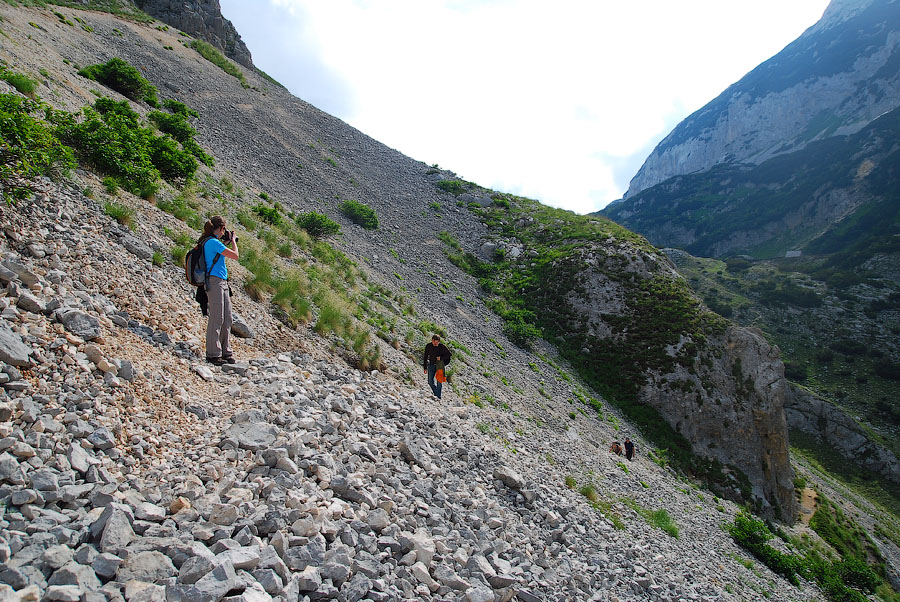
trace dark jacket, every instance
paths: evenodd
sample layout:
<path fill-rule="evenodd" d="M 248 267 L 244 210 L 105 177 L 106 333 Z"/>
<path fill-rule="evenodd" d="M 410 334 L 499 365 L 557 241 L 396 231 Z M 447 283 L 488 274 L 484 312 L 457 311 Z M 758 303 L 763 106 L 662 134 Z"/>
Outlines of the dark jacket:
<path fill-rule="evenodd" d="M 423 368 L 426 370 L 429 364 L 436 364 L 439 359 L 443 361 L 445 365 L 450 362 L 451 354 L 448 348 L 441 342 L 436 348 L 430 341 L 425 348 L 423 356 Z"/>

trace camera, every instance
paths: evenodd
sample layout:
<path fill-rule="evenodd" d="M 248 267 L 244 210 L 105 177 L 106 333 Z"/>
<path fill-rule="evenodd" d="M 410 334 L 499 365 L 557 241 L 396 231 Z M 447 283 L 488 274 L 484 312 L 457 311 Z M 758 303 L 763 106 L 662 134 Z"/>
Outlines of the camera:
<path fill-rule="evenodd" d="M 222 241 L 225 245 L 230 244 L 233 239 L 236 243 L 238 241 L 238 237 L 234 233 L 233 231 L 225 230 L 225 231 L 222 237 Z"/>

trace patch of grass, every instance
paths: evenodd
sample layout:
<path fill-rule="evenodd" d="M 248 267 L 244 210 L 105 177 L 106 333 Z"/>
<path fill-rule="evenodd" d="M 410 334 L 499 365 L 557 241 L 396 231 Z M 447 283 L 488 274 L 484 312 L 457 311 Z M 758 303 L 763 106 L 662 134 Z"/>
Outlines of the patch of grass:
<path fill-rule="evenodd" d="M 645 519 L 649 524 L 662 530 L 675 539 L 679 537 L 679 529 L 665 509 L 660 509 L 655 511 L 644 508 L 631 498 L 626 497 L 621 499 L 623 503 Z"/>
<path fill-rule="evenodd" d="M 111 202 L 104 203 L 104 213 L 108 216 L 114 219 L 119 223 L 128 227 L 129 229 L 134 230 L 136 226 L 134 222 L 134 210 L 127 206 L 119 203 Z"/>
<path fill-rule="evenodd" d="M 39 83 L 26 75 L 11 71 L 5 67 L 0 66 L 0 78 L 10 84 L 18 91 L 26 96 L 33 97 Z"/>
<path fill-rule="evenodd" d="M 239 67 L 230 61 L 217 49 L 207 42 L 196 39 L 191 41 L 190 48 L 194 49 L 204 58 L 219 67 L 226 73 L 238 79 L 242 87 L 246 88 L 250 87 L 244 74 Z"/>

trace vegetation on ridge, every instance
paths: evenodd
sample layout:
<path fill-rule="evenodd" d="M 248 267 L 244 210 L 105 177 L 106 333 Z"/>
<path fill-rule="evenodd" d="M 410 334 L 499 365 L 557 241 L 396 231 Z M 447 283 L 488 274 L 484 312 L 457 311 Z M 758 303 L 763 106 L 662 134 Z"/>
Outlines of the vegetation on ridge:
<path fill-rule="evenodd" d="M 521 249 L 515 258 L 501 245 L 491 261 L 485 261 L 454 246 L 452 237 L 444 236 L 450 261 L 477 279 L 484 290 L 491 295 L 486 305 L 505 320 L 504 334 L 525 348 L 539 335 L 556 345 L 561 356 L 568 360 L 581 378 L 622 410 L 643 434 L 660 447 L 657 457 L 707 481 L 739 488 L 749 500 L 750 485 L 740 470 L 731 471 L 737 482 L 727 476 L 719 462 L 693 454 L 690 443 L 667 423 L 654 407 L 640 403 L 637 395 L 653 369 L 665 373 L 681 362 L 693 370 L 695 356 L 703 353 L 708 337 L 723 333 L 728 321 L 702 307 L 682 279 L 666 275 L 659 269 L 651 278 L 634 278 L 627 268 L 627 253 L 639 254 L 649 265 L 662 260 L 645 239 L 604 218 L 580 215 L 548 207 L 530 199 L 481 191 L 492 196 L 494 203 L 486 208 L 472 202 L 468 208 L 482 219 L 498 239 L 515 241 Z M 585 283 L 581 281 L 586 262 L 621 289 L 624 307 L 620 313 L 603 315 L 604 321 L 614 333 L 602 344 L 564 300 L 582 290 Z M 667 350 L 682 341 L 682 337 L 688 337 L 679 354 L 671 355 Z M 454 194 L 473 189 L 470 182 L 451 187 Z M 599 412 L 601 403 L 591 398 L 585 401 Z M 449 192 L 450 185 L 438 186 Z"/>

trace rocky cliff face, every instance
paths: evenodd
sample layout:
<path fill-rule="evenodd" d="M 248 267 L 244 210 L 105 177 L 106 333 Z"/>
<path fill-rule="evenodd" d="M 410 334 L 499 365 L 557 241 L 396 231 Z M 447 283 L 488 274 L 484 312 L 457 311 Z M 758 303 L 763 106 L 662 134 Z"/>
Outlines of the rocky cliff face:
<path fill-rule="evenodd" d="M 900 460 L 889 450 L 876 443 L 856 421 L 839 408 L 802 387 L 791 384 L 785 399 L 785 414 L 790 428 L 815 437 L 835 450 L 844 458 L 896 483 L 900 483 Z"/>
<path fill-rule="evenodd" d="M 821 21 L 775 56 L 752 71 L 708 104 L 681 122 L 653 151 L 631 182 L 626 198 L 674 176 L 707 170 L 720 163 L 759 163 L 775 155 L 802 148 L 811 141 L 856 132 L 881 114 L 898 106 L 900 97 L 900 3 L 893 0 L 835 1 L 829 7 Z"/>
<path fill-rule="evenodd" d="M 137 6 L 150 15 L 197 38 L 203 39 L 224 52 L 227 57 L 249 68 L 253 68 L 252 57 L 233 24 L 222 16 L 219 0 L 136 0 Z"/>
<path fill-rule="evenodd" d="M 778 350 L 769 345 L 758 330 L 732 327 L 705 326 L 697 330 L 683 329 L 664 349 L 665 356 L 656 367 L 648 366 L 637 396 L 639 402 L 655 408 L 675 431 L 689 441 L 694 454 L 720 461 L 727 471 L 737 468 L 726 480 L 734 489 L 722 494 L 759 500 L 767 512 L 793 519 L 796 509 L 784 406 L 786 382 Z M 586 324 L 594 347 L 623 345 L 640 329 L 633 324 L 623 329 L 616 326 L 616 317 L 634 316 L 628 297 L 632 295 L 619 277 L 609 278 L 602 261 L 587 261 L 577 279 L 584 284 L 564 300 L 578 320 Z M 663 278 L 680 278 L 663 262 L 647 256 L 632 262 L 626 270 L 636 278 L 652 281 Z M 752 495 L 739 491 L 748 481 L 752 488 Z M 668 321 L 678 320 L 674 315 Z"/>

